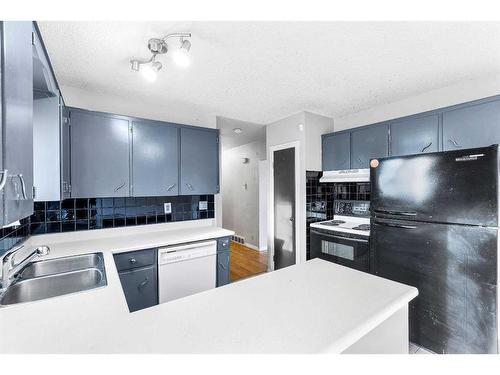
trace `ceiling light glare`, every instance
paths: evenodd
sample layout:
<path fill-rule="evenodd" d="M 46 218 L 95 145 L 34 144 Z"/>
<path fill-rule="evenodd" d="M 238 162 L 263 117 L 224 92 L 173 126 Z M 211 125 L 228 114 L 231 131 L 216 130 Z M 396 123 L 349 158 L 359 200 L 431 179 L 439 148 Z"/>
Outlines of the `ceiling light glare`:
<path fill-rule="evenodd" d="M 174 61 L 178 66 L 182 67 L 186 67 L 190 65 L 189 51 L 191 47 L 191 43 L 187 40 L 183 40 L 179 49 L 174 51 L 173 53 L 173 57 Z"/>
<path fill-rule="evenodd" d="M 239 134 L 241 134 L 243 132 L 241 128 L 235 128 L 233 129 L 234 133 Z"/>
<path fill-rule="evenodd" d="M 147 81 L 152 82 L 156 81 L 157 77 L 157 74 L 158 70 L 154 69 L 150 64 L 141 66 L 140 70 L 143 76 Z"/>

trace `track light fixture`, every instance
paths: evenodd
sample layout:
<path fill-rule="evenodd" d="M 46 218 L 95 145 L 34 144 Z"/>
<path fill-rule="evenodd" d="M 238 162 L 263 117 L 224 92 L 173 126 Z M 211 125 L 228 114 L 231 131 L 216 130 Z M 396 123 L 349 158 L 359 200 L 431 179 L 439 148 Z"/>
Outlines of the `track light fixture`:
<path fill-rule="evenodd" d="M 149 59 L 142 60 L 138 59 L 133 59 L 130 61 L 132 70 L 141 72 L 148 81 L 155 81 L 158 72 L 162 67 L 162 63 L 156 60 L 157 55 L 161 55 L 165 54 L 169 51 L 169 47 L 167 43 L 167 39 L 175 38 L 179 38 L 180 45 L 173 51 L 173 58 L 177 65 L 184 67 L 188 66 L 190 62 L 189 53 L 191 47 L 191 43 L 187 38 L 191 38 L 191 33 L 184 32 L 182 33 L 173 33 L 161 38 L 152 38 L 148 40 L 148 48 L 152 55 Z"/>

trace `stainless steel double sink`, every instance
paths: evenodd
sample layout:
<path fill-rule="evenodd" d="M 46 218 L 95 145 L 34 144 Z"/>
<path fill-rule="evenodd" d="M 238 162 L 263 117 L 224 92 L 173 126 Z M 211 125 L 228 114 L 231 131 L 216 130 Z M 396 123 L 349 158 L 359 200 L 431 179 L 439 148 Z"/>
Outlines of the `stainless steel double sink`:
<path fill-rule="evenodd" d="M 87 254 L 32 262 L 19 272 L 15 280 L 0 297 L 0 305 L 9 305 L 40 300 L 68 294 L 80 292 L 105 286 L 107 285 L 103 254 L 100 253 Z"/>

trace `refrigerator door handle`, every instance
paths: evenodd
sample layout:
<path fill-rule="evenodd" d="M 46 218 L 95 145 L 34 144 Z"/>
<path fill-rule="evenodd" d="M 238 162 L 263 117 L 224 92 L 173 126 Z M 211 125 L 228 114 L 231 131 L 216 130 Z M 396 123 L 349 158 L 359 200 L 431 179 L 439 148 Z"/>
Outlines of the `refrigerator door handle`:
<path fill-rule="evenodd" d="M 418 214 L 415 212 L 411 212 L 397 211 L 391 210 L 378 209 L 374 210 L 375 213 L 388 214 L 394 215 L 411 216 L 415 216 Z"/>
<path fill-rule="evenodd" d="M 375 220 L 374 223 L 374 224 L 379 225 L 391 227 L 405 229 L 414 229 L 418 228 L 416 226 L 406 225 L 396 224 L 381 222 Z"/>

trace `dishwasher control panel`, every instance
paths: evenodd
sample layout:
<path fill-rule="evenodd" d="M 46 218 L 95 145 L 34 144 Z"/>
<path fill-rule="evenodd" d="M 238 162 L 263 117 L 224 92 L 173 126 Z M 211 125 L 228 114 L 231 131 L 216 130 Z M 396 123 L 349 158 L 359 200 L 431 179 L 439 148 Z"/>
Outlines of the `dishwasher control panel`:
<path fill-rule="evenodd" d="M 212 255 L 216 254 L 217 250 L 217 241 L 205 241 L 203 242 L 193 243 L 176 246 L 167 247 L 159 249 L 158 260 L 159 265 L 185 261 L 193 259 Z"/>

